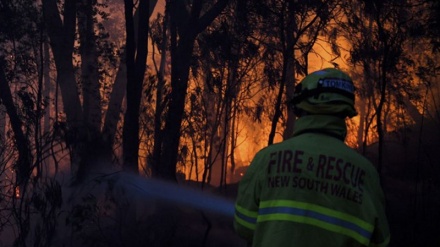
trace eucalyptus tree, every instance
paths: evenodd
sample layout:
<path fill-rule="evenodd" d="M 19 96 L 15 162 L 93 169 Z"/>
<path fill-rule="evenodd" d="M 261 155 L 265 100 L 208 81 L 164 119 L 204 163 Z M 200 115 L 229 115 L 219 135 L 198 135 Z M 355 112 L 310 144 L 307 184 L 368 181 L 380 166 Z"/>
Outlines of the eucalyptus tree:
<path fill-rule="evenodd" d="M 256 8 L 262 19 L 262 23 L 260 33 L 265 33 L 266 38 L 260 41 L 265 44 L 264 55 L 266 63 L 264 72 L 270 85 L 279 87 L 276 96 L 273 111 L 271 130 L 269 134 L 269 144 L 273 143 L 278 123 L 283 114 L 283 110 L 287 112 L 285 119 L 285 129 L 282 137 L 287 140 L 291 135 L 295 117 L 291 109 L 285 107 L 288 105 L 284 103 L 292 98 L 295 81 L 295 76 L 307 75 L 308 65 L 308 57 L 313 51 L 313 47 L 320 36 L 326 34 L 327 25 L 335 14 L 338 1 L 325 1 L 257 1 Z"/>
<path fill-rule="evenodd" d="M 359 66 L 362 70 L 364 80 L 359 89 L 361 97 L 369 100 L 367 106 L 371 106 L 372 111 L 360 120 L 364 122 L 364 146 L 366 145 L 369 131 L 373 126 L 377 134 L 378 146 L 378 153 L 377 168 L 380 173 L 383 162 L 383 154 L 384 136 L 392 120 L 394 106 L 402 105 L 405 95 L 418 95 L 413 89 L 418 88 L 411 85 L 412 77 L 409 69 L 413 63 L 404 49 L 409 40 L 409 26 L 413 18 L 411 1 L 362 1 L 356 4 L 348 1 L 344 8 L 348 20 L 341 28 L 347 32 L 345 36 L 351 45 L 351 61 L 355 67 Z"/>
<path fill-rule="evenodd" d="M 30 243 L 34 234 L 40 234 L 40 238 L 32 242 L 35 246 L 44 245 L 49 245 L 53 235 L 55 225 L 50 224 L 54 221 L 54 216 L 45 214 L 35 199 L 41 195 L 41 188 L 45 186 L 46 179 L 42 164 L 47 154 L 43 154 L 46 140 L 42 138 L 41 121 L 47 103 L 43 99 L 42 91 L 43 87 L 43 63 L 44 57 L 43 52 L 44 36 L 41 13 L 38 4 L 33 1 L 22 0 L 18 1 L 0 1 L 0 99 L 10 122 L 7 126 L 7 136 L 2 135 L 2 143 L 12 145 L 8 147 L 2 147 L 1 178 L 2 185 L 1 190 L 1 198 L 0 233 L 2 237 L 12 238 L 16 246 L 25 246 Z M 51 204 L 52 200 L 47 200 L 44 207 L 49 210 L 55 209 L 58 205 Z M 16 233 L 11 236 L 3 235 L 5 228 Z M 33 223 L 44 227 L 39 229 L 31 228 L 31 218 Z M 48 216 L 43 220 L 39 217 Z"/>
<path fill-rule="evenodd" d="M 126 45 L 127 87 L 126 91 L 127 107 L 124 118 L 123 135 L 123 145 L 124 167 L 133 171 L 138 172 L 139 134 L 139 118 L 144 79 L 145 75 L 148 49 L 147 45 L 149 25 L 149 3 L 146 1 L 140 1 L 138 6 L 139 10 L 139 20 L 137 28 L 137 35 L 135 35 L 135 28 L 133 15 L 134 9 L 134 5 L 133 0 L 125 0 L 126 39 Z"/>
<path fill-rule="evenodd" d="M 440 86 L 438 78 L 440 70 L 438 64 L 440 53 L 440 23 L 439 19 L 440 15 L 440 5 L 439 1 L 426 0 L 428 1 L 420 0 L 421 4 L 414 12 L 414 15 L 418 17 L 412 24 L 409 32 L 413 40 L 411 48 L 415 60 L 417 65 L 416 74 L 424 84 L 426 91 L 424 100 L 427 100 L 425 109 L 428 120 L 431 119 L 440 127 Z"/>
<path fill-rule="evenodd" d="M 209 29 L 200 34 L 196 43 L 195 52 L 196 62 L 191 67 L 194 85 L 190 92 L 190 104 L 188 114 L 184 126 L 184 135 L 192 138 L 193 142 L 188 146 L 193 146 L 192 152 L 195 163 L 200 159 L 204 165 L 202 171 L 202 182 L 217 185 L 225 185 L 227 181 L 227 176 L 233 174 L 237 160 L 235 156 L 237 145 L 238 129 L 244 110 L 245 101 L 251 98 L 252 91 L 251 86 L 260 84 L 255 78 L 257 66 L 262 63 L 258 50 L 258 46 L 250 36 L 258 24 L 249 7 L 254 2 L 233 1 L 228 7 L 224 14 L 215 20 Z M 199 166 L 196 166 L 196 178 L 198 179 Z"/>
<path fill-rule="evenodd" d="M 433 51 L 438 52 L 440 51 L 440 20 L 439 22 L 440 16 L 440 5 L 439 1 L 433 0 L 428 0 L 424 1 L 421 1 L 426 3 L 423 7 L 429 11 L 429 13 L 428 17 L 426 21 L 427 26 L 423 29 L 426 33 L 425 35 L 430 39 L 433 50 Z M 424 32 L 420 33 L 419 31 L 419 34 L 424 34 Z"/>
<path fill-rule="evenodd" d="M 313 47 L 319 35 L 325 35 L 325 27 L 333 13 L 335 6 L 333 1 L 309 3 L 298 3 L 278 1 L 272 2 L 259 1 L 245 2 L 237 2 L 236 6 L 228 12 L 232 16 L 226 15 L 221 16 L 208 32 L 203 33 L 198 43 L 200 65 L 194 66 L 192 71 L 199 71 L 203 83 L 197 86 L 191 98 L 191 108 L 195 114 L 194 118 L 199 119 L 199 112 L 204 112 L 205 128 L 197 127 L 201 120 L 188 122 L 190 129 L 200 129 L 200 132 L 193 131 L 190 133 L 205 133 L 206 137 L 201 137 L 202 143 L 205 143 L 203 154 L 205 164 L 203 177 L 203 181 L 211 182 L 211 174 L 220 172 L 220 184 L 225 183 L 226 171 L 225 155 L 230 156 L 231 170 L 235 162 L 233 149 L 225 152 L 229 147 L 234 148 L 236 144 L 232 135 L 238 134 L 235 127 L 240 115 L 239 109 L 244 110 L 243 104 L 244 98 L 251 98 L 250 94 L 256 93 L 249 88 L 255 85 L 261 85 L 259 90 L 268 95 L 267 89 L 279 86 L 279 90 L 275 98 L 275 113 L 272 119 L 272 129 L 269 140 L 272 144 L 278 122 L 283 110 L 282 103 L 290 96 L 285 96 L 285 87 L 289 95 L 293 95 L 295 69 L 293 64 L 296 63 L 297 74 L 305 73 L 308 61 L 307 56 L 313 51 Z M 259 104 L 253 105 L 255 118 L 260 120 L 263 106 Z M 273 97 L 260 97 L 269 104 L 273 104 Z M 292 120 L 294 116 L 290 114 L 288 126 L 293 125 Z M 248 85 L 246 81 L 251 82 L 250 77 L 258 81 Z M 286 131 L 285 138 L 290 136 L 291 129 Z M 198 96 L 208 100 L 199 102 Z M 295 51 L 301 55 L 294 56 Z"/>
<path fill-rule="evenodd" d="M 0 78 L 2 90 L 0 100 L 10 120 L 10 129 L 12 129 L 18 153 L 18 160 L 14 167 L 16 171 L 18 184 L 22 185 L 27 183 L 33 169 L 36 168 L 37 172 L 37 177 L 41 175 L 41 168 L 38 163 L 41 159 L 34 159 L 41 156 L 40 143 L 40 122 L 44 108 L 47 102 L 43 101 L 41 93 L 42 87 L 41 81 L 42 55 L 41 50 L 43 42 L 42 39 L 43 35 L 41 27 L 42 22 L 38 6 L 33 1 L 23 0 L 13 2 L 7 1 L 0 1 L 0 16 L 1 21 L 0 32 L 0 52 L 1 74 Z M 2 129 L 3 133 L 6 129 Z"/>
<path fill-rule="evenodd" d="M 18 152 L 18 158 L 15 167 L 17 174 L 16 178 L 17 186 L 21 186 L 27 184 L 29 179 L 33 162 L 33 156 L 31 150 L 30 142 L 29 138 L 23 130 L 24 123 L 17 111 L 11 90 L 10 91 L 9 82 L 6 77 L 5 68 L 6 68 L 4 58 L 0 58 L 0 91 L 1 89 L 0 98 L 2 103 L 5 107 L 11 123 L 11 127 L 14 133 L 15 142 Z"/>
<path fill-rule="evenodd" d="M 171 90 L 166 114 L 164 128 L 160 130 L 161 134 L 160 143 L 155 144 L 151 162 L 152 171 L 154 176 L 175 181 L 176 168 L 181 132 L 181 127 L 183 118 L 188 86 L 188 82 L 193 53 L 194 44 L 198 35 L 209 26 L 212 22 L 225 8 L 230 0 L 207 1 L 201 0 L 196 0 L 191 2 L 176 0 L 170 0 L 166 2 L 166 8 L 169 12 L 170 22 L 169 28 L 170 32 L 171 75 Z"/>
<path fill-rule="evenodd" d="M 66 0 L 61 4 L 53 0 L 43 0 L 42 4 L 46 27 L 56 68 L 56 82 L 60 88 L 66 120 L 66 141 L 70 151 L 72 173 L 76 181 L 82 181 L 90 170 L 103 161 L 110 161 L 112 156 L 111 146 L 114 141 L 116 126 L 114 119 L 119 117 L 120 108 L 122 99 L 121 94 L 113 93 L 109 96 L 117 98 L 116 102 L 112 99 L 107 100 L 111 103 L 106 114 L 105 123 L 103 123 L 103 99 L 100 93 L 104 85 L 102 73 L 106 70 L 99 66 L 109 65 L 107 69 L 112 68 L 109 58 L 116 52 L 106 40 L 106 32 L 98 21 L 98 13 L 105 19 L 105 11 L 101 11 L 103 6 L 94 1 L 85 1 Z M 137 165 L 136 157 L 130 154 L 137 151 L 138 147 L 126 147 L 127 161 L 132 167 Z M 117 74 L 116 80 L 118 87 L 115 91 L 120 92 L 125 90 L 124 86 L 126 82 L 123 75 Z M 128 115 L 137 117 L 136 102 L 128 104 Z M 78 78 L 73 61 L 79 56 L 82 66 Z M 149 1 L 150 6 L 147 16 L 151 15 L 157 1 Z M 79 33 L 79 54 L 76 54 L 76 29 Z M 126 139 L 135 143 L 136 139 L 133 134 Z M 127 122 L 132 123 L 137 122 L 133 118 L 127 116 Z M 95 43 L 105 45 L 111 49 L 104 49 Z M 130 98 L 129 102 L 139 100 L 135 98 Z M 130 28 L 137 33 L 137 29 L 132 26 Z M 119 62 L 125 64 L 124 58 Z M 130 38 L 134 38 L 134 34 L 130 34 Z M 146 42 L 139 45 L 147 46 Z M 121 74 L 126 70 L 120 69 Z M 126 132 L 127 137 L 131 131 Z M 140 87 L 132 87 L 136 90 Z M 132 152 L 132 148 L 137 150 Z"/>

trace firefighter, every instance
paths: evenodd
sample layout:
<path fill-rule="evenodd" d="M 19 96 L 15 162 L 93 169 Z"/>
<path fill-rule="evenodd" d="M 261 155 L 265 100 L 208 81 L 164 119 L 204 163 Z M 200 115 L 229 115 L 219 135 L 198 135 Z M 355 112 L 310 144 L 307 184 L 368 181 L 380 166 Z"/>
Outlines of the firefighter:
<path fill-rule="evenodd" d="M 385 212 L 384 195 L 380 185 L 378 173 L 371 163 L 344 143 L 347 131 L 345 120 L 357 114 L 354 105 L 354 86 L 350 77 L 339 69 L 327 68 L 308 75 L 296 86 L 293 100 L 290 102 L 298 118 L 295 124 L 293 137 L 282 142 L 271 145 L 259 151 L 253 159 L 247 171 L 240 182 L 235 206 L 234 227 L 236 232 L 253 246 L 271 247 L 292 246 L 298 247 L 309 246 L 317 247 L 346 246 L 387 246 L 390 238 L 389 228 Z"/>

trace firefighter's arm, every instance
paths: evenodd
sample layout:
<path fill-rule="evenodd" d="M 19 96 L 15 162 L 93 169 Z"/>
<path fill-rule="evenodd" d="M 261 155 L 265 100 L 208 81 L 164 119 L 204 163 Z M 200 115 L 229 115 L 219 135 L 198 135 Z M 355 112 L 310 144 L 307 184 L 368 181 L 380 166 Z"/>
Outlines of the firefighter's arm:
<path fill-rule="evenodd" d="M 390 236 L 388 227 L 388 223 L 383 222 L 383 220 L 379 219 L 377 219 L 376 223 L 376 227 L 374 230 L 372 238 L 370 242 L 370 247 L 387 247 L 390 241 Z"/>
<path fill-rule="evenodd" d="M 374 229 L 371 239 L 370 244 L 371 247 L 385 247 L 389 245 L 390 239 L 390 233 L 389 226 L 385 210 L 385 199 L 384 194 L 380 185 L 379 181 L 375 184 L 377 185 L 376 190 L 377 199 L 375 202 L 375 209 L 377 217 L 376 217 Z"/>
<path fill-rule="evenodd" d="M 258 162 L 258 153 L 251 163 L 245 174 L 239 184 L 238 193 L 235 206 L 234 224 L 235 232 L 243 238 L 250 242 L 252 241 L 253 235 L 256 225 L 258 213 L 260 187 L 258 178 L 261 173 Z"/>

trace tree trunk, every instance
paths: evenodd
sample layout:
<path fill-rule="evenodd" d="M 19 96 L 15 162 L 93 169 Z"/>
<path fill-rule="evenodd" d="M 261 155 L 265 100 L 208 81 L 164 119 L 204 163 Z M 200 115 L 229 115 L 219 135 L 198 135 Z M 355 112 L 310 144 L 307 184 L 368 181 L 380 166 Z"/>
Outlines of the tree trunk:
<path fill-rule="evenodd" d="M 287 55 L 286 62 L 285 82 L 286 92 L 286 100 L 290 101 L 293 97 L 295 85 L 295 71 L 296 73 L 294 62 L 295 59 L 294 54 L 294 50 L 293 48 L 295 43 L 294 32 L 297 28 L 296 26 L 295 11 L 295 4 L 291 2 L 288 2 L 287 11 L 288 9 L 287 19 L 286 42 L 287 48 L 286 57 Z M 283 134 L 283 140 L 289 139 L 293 135 L 293 131 L 296 117 L 293 111 L 293 107 L 287 102 L 287 119 L 285 128 Z"/>
<path fill-rule="evenodd" d="M 154 145 L 152 157 L 147 161 L 152 170 L 152 174 L 158 174 L 158 165 L 153 164 L 155 160 L 160 160 L 160 148 L 155 148 L 162 145 L 162 118 L 164 109 L 167 102 L 164 102 L 165 71 L 166 63 L 166 56 L 167 52 L 168 40 L 167 32 L 169 28 L 169 13 L 168 8 L 166 8 L 163 20 L 164 20 L 163 26 L 164 26 L 162 33 L 162 38 L 161 57 L 159 69 L 157 72 L 158 76 L 158 82 L 156 90 L 156 99 L 154 121 Z M 193 151 L 196 153 L 195 146 Z M 199 176 L 196 174 L 196 178 Z M 191 173 L 189 176 L 191 177 Z M 197 163 L 197 157 L 196 160 Z"/>
<path fill-rule="evenodd" d="M 31 173 L 32 157 L 29 141 L 25 135 L 22 129 L 23 123 L 17 113 L 17 110 L 13 101 L 12 95 L 4 70 L 4 58 L 0 56 L 0 96 L 1 102 L 5 107 L 11 123 L 11 127 L 14 133 L 16 147 L 18 151 L 18 158 L 16 166 L 16 170 L 17 174 L 16 178 L 18 187 L 27 183 Z"/>
<path fill-rule="evenodd" d="M 75 33 L 76 16 L 76 12 L 75 0 L 66 0 L 64 7 L 64 18 L 62 21 L 58 9 L 56 1 L 52 0 L 43 0 L 43 8 L 45 21 L 48 32 L 50 38 L 50 42 L 55 61 L 57 72 L 57 82 L 60 86 L 63 102 L 64 110 L 66 114 L 67 122 L 71 127 L 78 126 L 83 121 L 82 108 L 78 94 L 79 91 L 77 85 L 73 69 L 72 56 Z"/>
<path fill-rule="evenodd" d="M 79 96 L 79 92 L 75 78 L 72 60 L 73 48 L 75 36 L 76 18 L 77 9 L 75 0 L 66 0 L 64 5 L 63 16 L 63 21 L 61 19 L 56 0 L 43 0 L 43 9 L 45 24 L 47 28 L 51 46 L 54 57 L 57 73 L 57 83 L 60 87 L 68 130 L 65 141 L 70 150 L 70 155 L 72 175 L 73 180 L 77 182 L 84 180 L 85 173 L 83 175 L 85 161 L 82 155 L 84 151 L 84 147 L 81 143 L 85 135 L 83 128 L 83 117 L 82 108 Z"/>
<path fill-rule="evenodd" d="M 282 114 L 281 104 L 283 97 L 285 84 L 286 84 L 285 77 L 286 79 L 288 56 L 293 56 L 293 45 L 289 46 L 286 42 L 286 35 L 292 35 L 287 33 L 292 30 L 287 31 L 284 25 L 284 18 L 286 14 L 283 7 L 280 19 L 276 24 L 280 30 L 279 32 L 280 38 L 280 43 L 282 47 L 282 69 L 278 92 L 275 101 L 274 111 L 274 115 L 271 122 L 271 128 L 268 139 L 268 145 L 273 144 L 278 123 L 279 119 Z M 284 3 L 283 6 L 284 8 Z"/>
<path fill-rule="evenodd" d="M 160 159 L 152 161 L 157 168 L 158 173 L 156 175 L 165 179 L 176 181 L 176 168 L 180 138 L 181 134 L 180 132 L 183 116 L 188 84 L 189 72 L 194 44 L 197 35 L 207 27 L 220 13 L 225 8 L 229 1 L 227 0 L 219 0 L 202 16 L 200 16 L 203 4 L 201 0 L 197 0 L 193 2 L 190 13 L 186 12 L 186 7 L 184 1 L 176 0 L 169 0 L 166 7 L 170 9 L 171 43 L 171 87 L 172 89 L 163 134 L 162 144 L 154 147 L 160 149 Z"/>
<path fill-rule="evenodd" d="M 376 122 L 378 137 L 378 160 L 377 169 L 379 174 L 381 174 L 383 163 L 383 157 L 384 135 L 384 130 L 382 118 L 383 108 L 384 103 L 385 103 L 387 79 L 386 78 L 386 71 L 385 66 L 382 66 L 381 71 L 381 75 L 380 94 L 380 98 L 378 106 L 376 110 Z"/>
<path fill-rule="evenodd" d="M 52 82 L 50 78 L 50 54 L 48 40 L 45 40 L 43 44 L 43 58 L 44 56 L 43 68 L 44 90 L 43 95 L 47 96 L 45 97 L 53 98 L 53 86 Z M 52 104 L 47 104 L 45 108 L 44 123 L 43 131 L 45 132 L 49 132 L 53 123 L 51 123 L 51 115 L 53 112 Z M 53 116 L 56 117 L 58 116 Z M 55 121 L 57 120 L 56 118 Z"/>
<path fill-rule="evenodd" d="M 113 146 L 114 146 L 117 129 L 121 114 L 123 110 L 122 105 L 125 94 L 126 96 L 127 78 L 126 53 L 128 53 L 125 46 L 121 52 L 119 65 L 113 85 L 113 87 L 109 97 L 109 101 L 108 108 L 106 113 L 102 130 L 103 152 L 103 156 L 105 160 L 110 160 L 113 155 Z M 137 32 L 139 25 L 139 8 L 136 8 L 133 21 L 134 23 L 134 36 L 137 37 Z M 150 17 L 156 5 L 157 0 L 149 0 L 149 8 L 148 17 Z"/>
<path fill-rule="evenodd" d="M 139 131 L 139 114 L 142 92 L 142 88 L 146 66 L 146 61 L 148 49 L 147 43 L 149 23 L 149 3 L 146 1 L 140 1 L 139 6 L 139 24 L 137 32 L 137 39 L 135 42 L 135 30 L 133 14 L 133 0 L 125 0 L 126 36 L 126 44 L 127 52 L 126 56 L 127 72 L 127 109 L 124 117 L 123 136 L 124 169 L 138 173 Z"/>
<path fill-rule="evenodd" d="M 78 26 L 80 41 L 81 69 L 81 79 L 83 102 L 84 122 L 88 132 L 92 133 L 92 135 L 100 132 L 102 119 L 101 109 L 100 104 L 101 100 L 99 80 L 98 69 L 98 63 L 96 39 L 94 28 L 93 4 L 91 0 L 81 0 L 78 13 Z"/>

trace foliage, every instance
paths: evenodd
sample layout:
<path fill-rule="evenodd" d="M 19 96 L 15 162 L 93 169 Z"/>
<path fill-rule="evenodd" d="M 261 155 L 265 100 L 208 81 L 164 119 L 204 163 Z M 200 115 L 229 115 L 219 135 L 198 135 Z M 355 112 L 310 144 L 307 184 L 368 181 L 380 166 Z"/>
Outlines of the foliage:
<path fill-rule="evenodd" d="M 289 89 L 312 69 L 330 66 L 342 67 L 355 79 L 359 116 L 348 123 L 350 146 L 357 148 L 378 163 L 377 150 L 382 150 L 384 179 L 400 179 L 416 185 L 411 198 L 418 198 L 417 185 L 422 182 L 438 184 L 438 130 L 440 125 L 439 46 L 439 1 L 432 0 L 384 1 L 255 1 L 216 1 L 165 1 L 160 7 L 165 7 L 150 24 L 148 42 L 132 43 L 140 48 L 149 48 L 146 72 L 138 71 L 140 104 L 134 103 L 133 121 L 140 123 L 140 130 L 134 133 L 142 142 L 126 149 L 139 155 L 145 174 L 170 179 L 179 174 L 206 184 L 225 185 L 232 182 L 235 170 L 248 164 L 254 153 L 266 144 L 270 133 L 281 138 L 281 133 L 291 125 L 288 109 L 284 103 L 290 99 Z M 16 246 L 56 246 L 62 226 L 70 229 L 71 237 L 83 240 L 82 244 L 113 246 L 129 242 L 130 237 L 140 233 L 121 221 L 130 203 L 125 191 L 117 191 L 114 180 L 97 179 L 89 186 L 102 188 L 95 193 L 84 193 L 69 202 L 66 198 L 67 187 L 58 180 L 61 173 L 72 169 L 72 177 L 81 174 L 86 181 L 96 169 L 105 169 L 115 164 L 119 169 L 125 154 L 121 147 L 124 123 L 121 119 L 127 108 L 123 104 L 123 96 L 113 102 L 115 93 L 124 95 L 127 83 L 125 58 L 126 50 L 122 5 L 113 1 L 64 1 L 43 0 L 41 6 L 33 0 L 0 1 L 0 59 L 4 60 L 5 86 L 11 89 L 13 111 L 20 120 L 11 126 L 11 111 L 7 112 L 3 107 L 7 102 L 2 97 L 0 113 L 0 235 L 13 228 Z M 16 179 L 21 158 L 30 149 L 28 164 L 32 172 L 24 185 Z M 138 240 L 153 243 L 155 238 L 166 238 L 152 224 L 144 228 L 150 236 L 136 236 Z M 124 228 L 133 230 L 132 234 L 126 232 L 112 243 L 104 241 Z M 23 132 L 24 148 L 16 147 L 18 133 L 12 128 Z M 398 150 L 406 158 L 401 162 L 391 150 Z M 82 29 L 77 25 L 88 19 L 93 24 Z M 52 10 L 56 15 L 43 19 Z M 167 228 L 167 234 L 173 235 L 173 228 Z M 421 209 L 415 200 L 413 209 Z"/>

